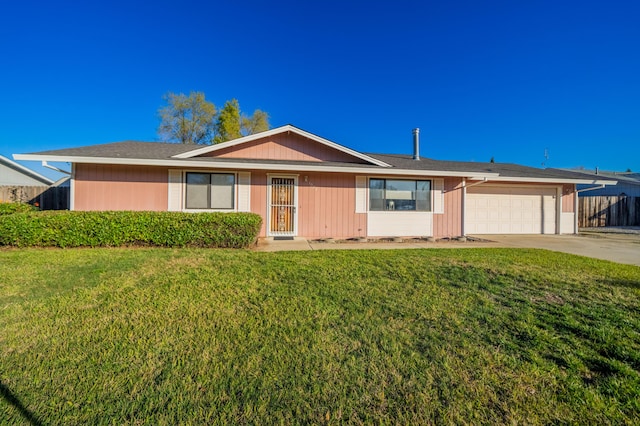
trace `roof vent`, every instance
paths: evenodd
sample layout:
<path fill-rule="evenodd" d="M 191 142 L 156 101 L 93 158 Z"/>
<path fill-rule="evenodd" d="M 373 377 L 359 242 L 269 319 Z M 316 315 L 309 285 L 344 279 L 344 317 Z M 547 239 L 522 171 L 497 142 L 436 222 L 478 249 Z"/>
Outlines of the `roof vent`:
<path fill-rule="evenodd" d="M 413 128 L 413 134 L 414 152 L 413 159 L 416 160 L 420 160 L 419 149 L 419 128 L 415 128 L 414 130 Z"/>

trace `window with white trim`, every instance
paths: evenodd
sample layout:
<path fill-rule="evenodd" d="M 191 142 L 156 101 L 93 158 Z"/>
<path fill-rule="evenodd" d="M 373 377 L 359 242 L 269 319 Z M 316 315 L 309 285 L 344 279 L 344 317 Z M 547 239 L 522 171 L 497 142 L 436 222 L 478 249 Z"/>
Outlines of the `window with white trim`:
<path fill-rule="evenodd" d="M 369 181 L 369 209 L 372 211 L 431 211 L 431 180 L 425 180 L 378 179 L 371 178 Z"/>
<path fill-rule="evenodd" d="M 230 210 L 234 209 L 235 179 L 235 174 L 231 173 L 204 173 L 186 172 L 186 178 L 185 205 L 186 209 L 199 209 Z"/>

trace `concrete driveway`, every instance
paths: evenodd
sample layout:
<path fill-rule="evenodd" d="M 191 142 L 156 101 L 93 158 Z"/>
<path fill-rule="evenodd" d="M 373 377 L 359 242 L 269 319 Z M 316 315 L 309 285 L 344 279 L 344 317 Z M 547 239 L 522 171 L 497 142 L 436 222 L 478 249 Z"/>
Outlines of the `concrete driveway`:
<path fill-rule="evenodd" d="M 562 252 L 627 264 L 640 266 L 640 234 L 623 234 L 586 232 L 578 235 L 483 235 L 482 238 L 490 240 L 500 247 L 534 248 L 538 248 Z"/>
<path fill-rule="evenodd" d="M 272 238 L 260 239 L 255 251 L 321 250 L 394 249 L 429 248 L 435 249 L 440 248 L 507 247 L 545 249 L 640 266 L 640 230 L 638 233 L 626 234 L 599 233 L 586 232 L 579 235 L 481 235 L 481 241 L 453 242 L 403 242 L 399 243 L 391 242 L 369 242 L 325 243 L 311 241 L 298 237 L 292 240 L 276 241 Z"/>

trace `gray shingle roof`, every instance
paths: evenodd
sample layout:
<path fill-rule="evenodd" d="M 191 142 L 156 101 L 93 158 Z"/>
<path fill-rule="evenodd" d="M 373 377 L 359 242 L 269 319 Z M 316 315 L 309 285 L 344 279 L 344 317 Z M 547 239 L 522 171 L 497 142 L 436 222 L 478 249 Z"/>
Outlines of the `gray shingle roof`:
<path fill-rule="evenodd" d="M 67 156 L 90 157 L 121 158 L 156 159 L 168 159 L 175 155 L 201 148 L 199 145 L 174 143 L 152 142 L 126 141 L 118 142 L 55 150 L 43 151 L 31 154 L 46 155 Z"/>
<path fill-rule="evenodd" d="M 388 154 L 374 154 L 368 153 L 367 155 L 385 162 L 397 168 L 416 170 L 451 171 L 485 173 L 497 173 L 501 176 L 506 177 L 538 178 L 561 179 L 594 179 L 594 177 L 581 173 L 555 169 L 543 169 L 508 163 L 495 163 L 469 162 L 437 160 L 421 157 L 420 160 L 414 160 L 411 155 Z M 598 180 L 607 180 L 606 176 Z"/>
<path fill-rule="evenodd" d="M 425 158 L 415 161 L 411 155 L 387 154 L 364 154 L 391 165 L 395 168 L 407 170 L 422 170 L 436 172 L 458 172 L 462 175 L 472 173 L 498 173 L 501 177 L 516 178 L 555 179 L 595 179 L 593 175 L 578 172 L 556 169 L 543 169 L 506 163 L 490 163 L 437 160 Z M 111 143 L 33 153 L 31 155 L 70 157 L 84 157 L 153 160 L 172 160 L 173 156 L 201 148 L 203 146 L 186 144 L 154 142 L 123 141 Z M 318 167 L 380 168 L 381 172 L 386 168 L 370 164 L 345 163 L 333 162 L 317 162 L 278 160 L 263 160 L 228 158 L 196 157 L 180 160 L 182 161 L 223 163 L 228 162 L 239 162 L 261 164 L 311 165 Z M 598 176 L 598 180 L 615 180 L 615 178 Z"/>
<path fill-rule="evenodd" d="M 640 173 L 626 172 L 616 172 L 600 171 L 596 172 L 589 170 L 556 169 L 564 171 L 576 172 L 594 179 L 602 180 L 603 179 L 612 179 L 617 181 L 620 183 L 626 183 L 632 185 L 640 185 Z"/>

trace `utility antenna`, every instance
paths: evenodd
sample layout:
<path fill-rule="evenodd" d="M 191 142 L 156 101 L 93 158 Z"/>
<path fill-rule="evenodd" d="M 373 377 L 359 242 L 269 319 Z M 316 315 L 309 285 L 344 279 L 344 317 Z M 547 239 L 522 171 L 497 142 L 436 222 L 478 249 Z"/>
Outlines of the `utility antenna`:
<path fill-rule="evenodd" d="M 549 152 L 548 148 L 545 148 L 544 151 L 544 159 L 546 160 L 541 163 L 542 167 L 545 167 L 547 160 L 548 162 L 549 156 Z"/>

